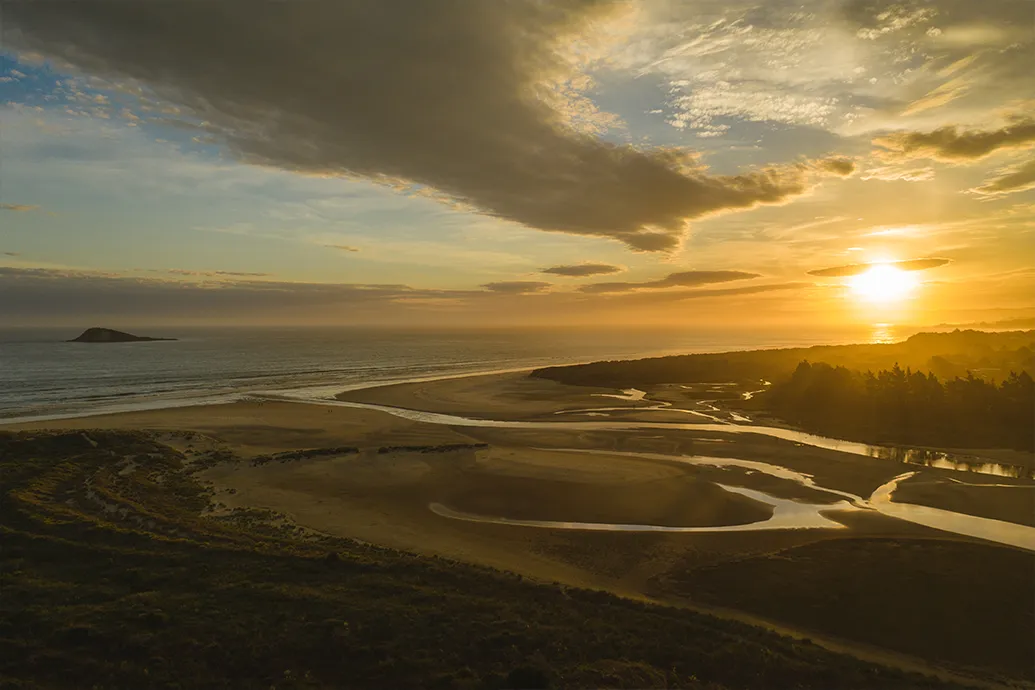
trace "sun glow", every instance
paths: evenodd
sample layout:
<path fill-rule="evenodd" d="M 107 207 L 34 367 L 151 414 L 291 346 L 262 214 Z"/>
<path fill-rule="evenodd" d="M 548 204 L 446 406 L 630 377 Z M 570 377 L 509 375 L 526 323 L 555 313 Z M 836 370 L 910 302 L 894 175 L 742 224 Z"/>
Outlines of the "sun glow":
<path fill-rule="evenodd" d="M 880 303 L 890 303 L 902 301 L 907 298 L 917 285 L 917 280 L 911 273 L 887 264 L 876 264 L 861 274 L 850 277 L 846 282 L 854 295 L 866 301 Z"/>

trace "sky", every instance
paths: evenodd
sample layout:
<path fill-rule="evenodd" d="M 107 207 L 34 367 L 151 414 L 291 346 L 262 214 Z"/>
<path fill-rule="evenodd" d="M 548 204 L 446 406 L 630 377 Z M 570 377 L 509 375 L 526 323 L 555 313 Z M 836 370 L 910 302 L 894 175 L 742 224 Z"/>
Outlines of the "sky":
<path fill-rule="evenodd" d="M 0 322 L 6 325 L 301 324 L 433 326 L 629 326 L 814 328 L 853 324 L 1017 323 L 1035 316 L 1035 7 L 1031 0 L 766 0 L 516 0 L 356 1 L 0 0 Z"/>

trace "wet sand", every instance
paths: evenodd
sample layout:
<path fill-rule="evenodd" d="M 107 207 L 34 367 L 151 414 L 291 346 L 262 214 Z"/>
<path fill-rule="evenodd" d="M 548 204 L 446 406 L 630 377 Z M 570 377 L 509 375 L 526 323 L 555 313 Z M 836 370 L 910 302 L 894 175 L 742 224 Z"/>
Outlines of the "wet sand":
<path fill-rule="evenodd" d="M 218 438 L 241 457 L 299 449 L 354 445 L 361 447 L 388 445 L 463 443 L 471 439 L 442 425 L 419 424 L 376 411 L 307 405 L 287 402 L 237 402 L 224 404 L 162 409 L 46 421 L 0 425 L 3 430 L 66 429 L 89 429 L 96 428 L 138 430 L 192 431 Z"/>
<path fill-rule="evenodd" d="M 648 406 L 648 402 L 620 401 L 611 396 L 622 393 L 618 389 L 577 387 L 531 377 L 525 372 L 470 376 L 422 382 L 406 383 L 360 389 L 339 394 L 335 397 L 340 400 L 408 408 L 461 416 L 507 420 L 535 419 L 550 416 L 560 411 L 584 408 L 601 407 L 620 402 L 625 407 Z"/>
<path fill-rule="evenodd" d="M 997 482 L 995 477 L 981 477 L 980 481 L 971 476 L 958 477 L 959 473 L 942 472 L 937 474 L 926 473 L 921 477 L 902 483 L 895 493 L 895 500 L 903 502 L 937 508 L 1035 527 L 1035 483 L 1009 483 Z"/>

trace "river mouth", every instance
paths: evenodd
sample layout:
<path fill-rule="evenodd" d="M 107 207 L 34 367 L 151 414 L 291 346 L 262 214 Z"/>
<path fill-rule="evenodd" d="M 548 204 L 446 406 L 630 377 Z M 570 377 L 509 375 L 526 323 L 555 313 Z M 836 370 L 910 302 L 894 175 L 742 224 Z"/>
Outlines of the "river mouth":
<path fill-rule="evenodd" d="M 786 428 L 743 423 L 739 420 L 722 421 L 704 411 L 672 407 L 660 403 L 646 407 L 603 407 L 561 411 L 555 414 L 578 414 L 608 417 L 608 421 L 516 421 L 475 418 L 378 404 L 292 396 L 261 396 L 266 399 L 283 400 L 384 411 L 410 421 L 466 427 L 532 429 L 607 430 L 625 431 L 644 429 L 682 430 L 733 435 L 753 434 L 784 440 L 803 445 L 911 465 L 1021 479 L 1035 479 L 1035 469 L 995 461 L 974 456 L 920 448 L 881 446 L 823 436 Z M 637 420 L 624 421 L 612 418 L 612 414 L 624 412 L 639 414 L 653 411 L 685 414 L 694 417 L 704 417 L 714 421 L 698 423 L 641 421 Z M 709 411 L 719 411 L 708 400 Z"/>
<path fill-rule="evenodd" d="M 843 497 L 845 509 L 871 510 L 886 516 L 968 537 L 976 538 L 1035 552 L 1035 527 L 893 501 L 893 494 L 899 483 L 914 475 L 907 473 L 882 486 L 871 497 L 863 497 L 816 484 L 811 476 L 777 465 L 758 460 L 606 451 L 574 451 L 661 459 L 690 463 L 734 466 L 759 471 Z M 878 459 L 889 449 L 856 442 L 829 438 L 783 428 L 731 423 L 681 423 L 601 421 L 511 421 L 482 419 L 375 404 L 323 399 L 279 398 L 299 402 L 382 411 L 410 421 L 459 427 L 589 431 L 598 430 L 625 431 L 647 429 L 762 435 L 829 450 Z M 462 512 L 433 501 L 441 516 L 453 519 L 556 529 L 575 529 L 591 531 L 665 531 L 652 529 L 661 525 L 530 520 L 516 522 L 511 518 Z M 779 522 L 766 521 L 749 525 L 723 525 L 721 531 L 756 531 L 764 529 L 836 529 L 837 523 L 820 514 L 820 508 L 795 501 L 796 506 L 786 505 Z M 775 496 L 759 492 L 762 502 L 777 500 Z M 822 511 L 831 511 L 831 504 L 823 504 Z M 697 528 L 676 528 L 686 531 L 701 531 Z M 750 489 L 725 485 L 742 492 Z M 917 458 L 906 454 L 907 462 Z M 942 453 L 946 462 L 950 454 Z M 953 469 L 964 470 L 961 464 Z"/>
<path fill-rule="evenodd" d="M 915 476 L 916 472 L 903 473 L 879 487 L 867 498 L 817 485 L 811 476 L 780 466 L 754 460 L 614 451 L 603 452 L 579 449 L 554 449 L 554 451 L 600 455 L 614 455 L 640 459 L 654 459 L 759 472 L 815 490 L 836 495 L 844 499 L 832 504 L 782 498 L 769 493 L 734 485 L 716 484 L 725 491 L 742 495 L 774 508 L 770 519 L 744 524 L 705 526 L 681 526 L 621 523 L 521 519 L 472 513 L 454 509 L 440 503 L 429 503 L 429 509 L 439 516 L 457 520 L 522 527 L 585 531 L 690 533 L 707 532 L 736 532 L 793 529 L 843 529 L 844 525 L 828 517 L 828 513 L 863 510 L 956 534 L 1035 552 L 1035 527 L 981 517 L 931 507 L 893 501 L 893 496 L 899 485 Z"/>

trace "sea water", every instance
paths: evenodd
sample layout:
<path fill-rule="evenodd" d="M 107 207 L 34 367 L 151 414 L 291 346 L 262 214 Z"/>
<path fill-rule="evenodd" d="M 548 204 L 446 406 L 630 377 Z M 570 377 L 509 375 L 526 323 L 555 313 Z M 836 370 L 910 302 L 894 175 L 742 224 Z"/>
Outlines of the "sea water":
<path fill-rule="evenodd" d="M 135 333 L 156 337 L 176 337 L 175 341 L 97 344 L 64 342 L 77 336 L 82 328 L 0 330 L 0 419 L 129 410 L 211 402 L 242 394 L 316 387 L 332 389 L 416 379 L 610 359 L 624 359 L 657 355 L 867 341 L 866 333 L 722 332 L 685 329 L 628 330 L 614 329 L 563 329 L 427 330 L 351 328 L 160 328 L 134 328 Z"/>

